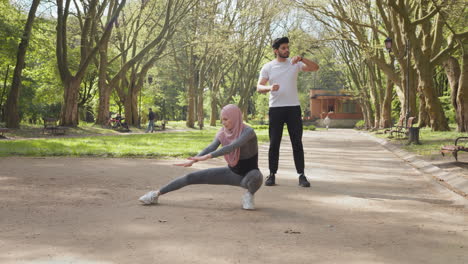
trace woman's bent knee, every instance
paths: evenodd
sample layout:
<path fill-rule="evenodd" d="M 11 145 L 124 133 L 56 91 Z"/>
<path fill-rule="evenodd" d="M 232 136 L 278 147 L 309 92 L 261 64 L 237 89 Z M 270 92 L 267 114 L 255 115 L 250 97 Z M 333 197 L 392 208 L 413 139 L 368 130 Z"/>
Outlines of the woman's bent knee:
<path fill-rule="evenodd" d="M 248 172 L 242 182 L 242 187 L 243 187 L 249 190 L 249 192 L 254 193 L 260 188 L 263 182 L 263 176 L 259 170 L 253 170 L 249 172 Z"/>

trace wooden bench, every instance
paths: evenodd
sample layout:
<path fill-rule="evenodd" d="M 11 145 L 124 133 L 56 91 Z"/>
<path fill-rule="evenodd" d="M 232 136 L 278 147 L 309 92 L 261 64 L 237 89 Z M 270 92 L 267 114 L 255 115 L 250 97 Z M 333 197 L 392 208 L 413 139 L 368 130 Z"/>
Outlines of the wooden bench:
<path fill-rule="evenodd" d="M 160 125 L 156 125 L 156 121 L 155 124 L 155 128 L 160 128 L 161 130 L 165 130 L 167 122 L 166 120 L 161 120 L 161 125 L 159 126 Z"/>
<path fill-rule="evenodd" d="M 394 132 L 397 136 L 397 137 L 405 135 L 407 135 L 409 130 L 414 124 L 415 117 L 409 117 L 407 122 L 405 127 L 404 125 L 403 127 L 404 119 L 405 118 L 400 118 L 399 122 L 400 123 L 390 129 L 385 131 L 385 133 L 390 132 L 390 136 L 393 137 Z"/>
<path fill-rule="evenodd" d="M 9 132 L 9 129 L 7 128 L 0 128 L 0 138 L 6 138 L 6 136 L 4 136 L 4 133 Z"/>
<path fill-rule="evenodd" d="M 58 121 L 58 119 L 54 118 L 43 118 L 44 125 L 43 129 L 43 133 L 44 135 L 47 131 L 48 132 L 54 135 L 63 134 L 67 133 L 65 132 L 70 128 L 66 127 L 60 126 L 57 125 Z"/>
<path fill-rule="evenodd" d="M 396 130 L 401 129 L 401 128 L 403 125 L 404 121 L 404 117 L 402 116 L 401 116 L 396 124 L 390 127 L 391 128 L 384 129 L 384 134 L 386 134 L 392 131 Z"/>
<path fill-rule="evenodd" d="M 454 145 L 447 145 L 442 147 L 440 151 L 443 157 L 446 154 L 452 154 L 454 157 L 457 162 L 458 160 L 458 153 L 459 151 L 463 151 L 468 152 L 468 144 L 466 145 L 458 145 L 458 141 L 461 139 L 468 139 L 468 137 L 458 137 L 455 141 Z"/>

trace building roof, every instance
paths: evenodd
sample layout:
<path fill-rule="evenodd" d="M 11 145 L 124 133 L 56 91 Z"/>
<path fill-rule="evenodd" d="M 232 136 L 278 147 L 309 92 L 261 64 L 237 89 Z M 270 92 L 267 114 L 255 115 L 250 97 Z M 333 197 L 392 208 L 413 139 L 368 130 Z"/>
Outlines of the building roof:
<path fill-rule="evenodd" d="M 309 98 L 314 99 L 328 99 L 344 97 L 351 97 L 351 95 L 345 94 L 326 93 L 325 93 L 321 93 L 323 94 L 315 94 Z"/>

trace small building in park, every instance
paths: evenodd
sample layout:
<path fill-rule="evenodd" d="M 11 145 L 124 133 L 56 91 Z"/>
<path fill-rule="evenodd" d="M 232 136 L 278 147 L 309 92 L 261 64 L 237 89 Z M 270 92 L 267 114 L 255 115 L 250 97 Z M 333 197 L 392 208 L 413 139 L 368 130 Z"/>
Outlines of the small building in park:
<path fill-rule="evenodd" d="M 362 109 L 358 102 L 349 94 L 342 90 L 326 90 L 318 88 L 310 89 L 310 111 L 309 115 L 306 119 L 313 121 L 316 125 L 321 126 L 324 118 L 328 115 L 332 122 L 330 127 L 341 128 L 351 128 L 355 126 L 356 122 L 363 119 Z"/>

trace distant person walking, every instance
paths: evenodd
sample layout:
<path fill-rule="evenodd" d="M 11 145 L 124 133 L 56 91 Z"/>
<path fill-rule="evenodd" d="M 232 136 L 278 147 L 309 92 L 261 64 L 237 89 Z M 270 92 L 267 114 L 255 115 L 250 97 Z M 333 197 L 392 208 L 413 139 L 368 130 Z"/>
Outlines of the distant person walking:
<path fill-rule="evenodd" d="M 300 104 L 298 95 L 297 82 L 298 73 L 302 71 L 306 72 L 317 71 L 319 68 L 318 64 L 300 56 L 295 56 L 289 59 L 289 39 L 285 37 L 274 39 L 272 46 L 276 59 L 265 64 L 261 70 L 257 87 L 257 92 L 264 93 L 270 92 L 269 101 L 269 136 L 270 140 L 269 155 L 269 167 L 270 173 L 265 183 L 266 187 L 275 185 L 275 175 L 278 169 L 279 155 L 280 145 L 282 137 L 284 125 L 286 122 L 293 149 L 294 160 L 297 173 L 299 174 L 299 185 L 303 187 L 311 187 L 304 173 L 304 154 L 302 142 L 303 129 Z"/>
<path fill-rule="evenodd" d="M 154 131 L 155 124 L 154 124 L 156 116 L 154 112 L 153 113 L 152 108 L 149 108 L 148 118 L 149 122 L 148 123 L 148 127 L 146 131 L 146 133 L 150 132 L 150 130 L 152 134 Z"/>
<path fill-rule="evenodd" d="M 328 130 L 331 123 L 331 119 L 329 118 L 329 114 L 327 114 L 327 115 L 323 121 L 323 123 L 325 126 L 327 130 Z"/>

